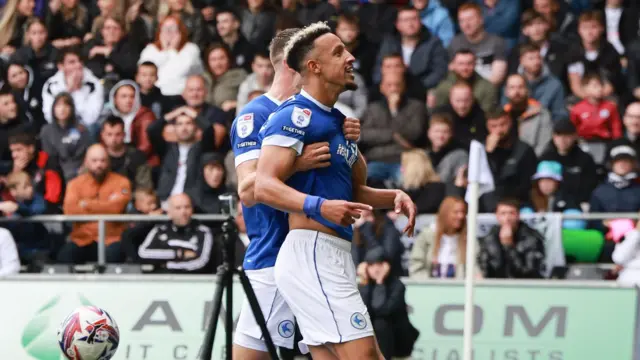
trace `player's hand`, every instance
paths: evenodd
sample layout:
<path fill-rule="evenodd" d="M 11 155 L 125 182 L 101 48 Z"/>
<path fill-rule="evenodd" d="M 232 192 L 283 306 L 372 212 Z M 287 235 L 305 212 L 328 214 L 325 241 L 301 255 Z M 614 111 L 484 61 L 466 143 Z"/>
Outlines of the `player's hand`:
<path fill-rule="evenodd" d="M 351 225 L 361 216 L 361 212 L 365 210 L 372 210 L 372 207 L 368 205 L 359 203 L 354 203 L 341 200 L 327 200 L 322 203 L 320 211 L 323 218 L 335 224 L 343 226 L 347 226 Z"/>
<path fill-rule="evenodd" d="M 324 168 L 330 166 L 330 148 L 328 142 L 321 142 L 304 146 L 302 155 L 296 159 L 295 164 L 294 164 L 296 172 L 300 172 L 318 168 Z"/>
<path fill-rule="evenodd" d="M 347 140 L 354 141 L 358 141 L 360 137 L 360 123 L 359 119 L 354 118 L 350 117 L 346 117 L 343 123 L 343 132 Z"/>
<path fill-rule="evenodd" d="M 402 232 L 405 233 L 410 237 L 412 237 L 414 233 L 415 222 L 415 218 L 417 213 L 417 208 L 413 201 L 407 194 L 399 190 L 394 200 L 394 211 L 397 215 L 401 213 L 408 217 L 408 222 Z"/>

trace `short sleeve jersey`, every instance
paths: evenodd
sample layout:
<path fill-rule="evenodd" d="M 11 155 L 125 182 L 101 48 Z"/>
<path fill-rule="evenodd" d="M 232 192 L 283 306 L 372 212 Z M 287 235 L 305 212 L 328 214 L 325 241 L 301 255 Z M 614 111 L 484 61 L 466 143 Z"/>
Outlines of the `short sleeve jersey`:
<path fill-rule="evenodd" d="M 288 221 L 287 214 L 262 204 L 257 204 L 249 208 L 243 206 L 243 214 L 250 242 L 245 253 L 243 268 L 247 270 L 255 270 L 274 266 L 279 250 L 288 232 Z M 259 136 L 259 131 L 273 111 L 279 106 L 277 101 L 265 95 L 261 95 L 245 105 L 233 123 L 230 134 L 231 142 L 235 158 L 235 166 L 237 167 L 244 162 L 259 159 L 261 144 Z"/>
<path fill-rule="evenodd" d="M 327 107 L 313 98 L 303 90 L 276 110 L 260 133 L 262 141 L 262 146 L 276 146 L 292 148 L 301 156 L 304 145 L 320 142 L 329 142 L 331 158 L 329 167 L 297 173 L 287 180 L 286 184 L 303 193 L 321 197 L 331 200 L 353 201 L 352 178 L 352 167 L 358 159 L 358 149 L 356 143 L 346 140 L 342 129 L 345 116 L 336 109 Z M 310 218 L 334 230 L 342 238 L 350 241 L 353 234 L 352 226 L 346 227 L 334 224 L 317 215 Z"/>

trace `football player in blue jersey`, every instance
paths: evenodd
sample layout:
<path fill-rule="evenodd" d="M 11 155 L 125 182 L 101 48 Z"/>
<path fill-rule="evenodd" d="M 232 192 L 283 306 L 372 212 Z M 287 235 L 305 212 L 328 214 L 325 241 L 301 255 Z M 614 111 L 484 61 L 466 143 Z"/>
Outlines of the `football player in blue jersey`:
<path fill-rule="evenodd" d="M 356 87 L 353 74 L 353 57 L 325 23 L 314 23 L 295 33 L 285 47 L 284 56 L 287 64 L 302 75 L 302 92 L 278 108 L 266 124 L 261 134 L 262 146 L 256 174 L 254 194 L 257 201 L 289 213 L 289 232 L 279 252 L 274 269 L 274 274 L 278 291 L 292 310 L 300 327 L 303 337 L 302 342 L 309 347 L 313 357 L 330 352 L 340 359 L 384 359 L 378 348 L 367 309 L 359 294 L 356 282 L 356 271 L 351 255 L 352 225 L 364 209 L 392 209 L 409 217 L 405 232 L 412 236 L 415 223 L 416 207 L 408 195 L 399 190 L 374 189 L 366 186 L 366 164 L 355 143 L 346 139 L 341 128 L 343 115 L 333 107 L 340 92 Z M 330 150 L 330 166 L 290 175 L 295 168 L 296 159 L 303 154 L 303 146 L 320 141 L 328 141 Z"/>
<path fill-rule="evenodd" d="M 247 104 L 240 112 L 231 129 L 231 139 L 239 185 L 239 193 L 243 206 L 244 217 L 250 242 L 246 252 L 243 267 L 252 284 L 275 346 L 293 348 L 295 327 L 293 314 L 284 300 L 277 291 L 273 274 L 273 269 L 279 249 L 288 232 L 287 214 L 261 204 L 256 204 L 253 196 L 255 175 L 261 144 L 258 133 L 272 112 L 285 100 L 299 91 L 299 74 L 287 66 L 283 59 L 283 52 L 285 44 L 298 29 L 288 29 L 276 34 L 270 46 L 270 56 L 275 72 L 273 84 L 268 92 Z M 248 303 L 245 298 L 234 337 L 233 359 L 256 360 L 269 359 L 265 342 Z M 306 146 L 301 157 L 297 159 L 294 171 L 302 171 L 330 166 L 329 144 L 324 141 Z M 356 119 L 349 119 L 343 123 L 343 129 L 350 139 L 357 140 L 360 132 L 359 123 Z"/>

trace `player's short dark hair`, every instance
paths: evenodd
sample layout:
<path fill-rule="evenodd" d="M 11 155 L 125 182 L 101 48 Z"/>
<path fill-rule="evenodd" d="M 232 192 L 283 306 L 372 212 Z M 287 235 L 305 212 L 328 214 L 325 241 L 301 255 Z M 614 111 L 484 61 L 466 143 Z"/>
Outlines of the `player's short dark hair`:
<path fill-rule="evenodd" d="M 29 132 L 25 132 L 23 133 L 15 134 L 10 136 L 8 140 L 8 144 L 11 145 L 18 145 L 16 144 L 27 146 L 36 146 L 37 142 L 35 135 Z"/>
<path fill-rule="evenodd" d="M 499 206 L 505 206 L 512 207 L 518 210 L 520 209 L 520 202 L 518 199 L 511 197 L 503 197 L 497 202 L 496 209 L 496 211 Z"/>
<path fill-rule="evenodd" d="M 104 129 L 107 125 L 111 127 L 118 126 L 122 126 L 124 130 L 125 124 L 123 119 L 119 117 L 114 115 L 111 115 L 106 118 L 102 124 L 101 129 L 104 130 Z"/>
<path fill-rule="evenodd" d="M 604 80 L 600 74 L 596 72 L 588 72 L 582 77 L 581 82 L 581 86 L 586 86 L 589 82 L 593 81 L 597 81 L 598 82 L 602 85 L 604 85 Z"/>
<path fill-rule="evenodd" d="M 61 48 L 58 54 L 57 61 L 58 65 L 64 62 L 67 56 L 71 55 L 76 56 L 77 56 L 80 61 L 84 62 L 80 48 L 75 46 L 72 46 L 68 47 Z"/>
<path fill-rule="evenodd" d="M 519 56 L 521 57 L 528 53 L 533 52 L 541 53 L 540 52 L 540 48 L 538 45 L 531 43 L 525 43 L 520 46 L 519 51 Z"/>
<path fill-rule="evenodd" d="M 279 31 L 271 41 L 269 48 L 270 58 L 273 65 L 275 68 L 281 62 L 284 56 L 284 49 L 287 43 L 295 33 L 301 29 L 296 27 L 297 28 L 290 28 Z"/>
<path fill-rule="evenodd" d="M 303 28 L 294 34 L 287 43 L 284 49 L 284 57 L 289 67 L 300 73 L 303 68 L 303 63 L 307 55 L 313 48 L 314 41 L 325 34 L 332 33 L 331 29 L 326 22 L 315 22 Z"/>

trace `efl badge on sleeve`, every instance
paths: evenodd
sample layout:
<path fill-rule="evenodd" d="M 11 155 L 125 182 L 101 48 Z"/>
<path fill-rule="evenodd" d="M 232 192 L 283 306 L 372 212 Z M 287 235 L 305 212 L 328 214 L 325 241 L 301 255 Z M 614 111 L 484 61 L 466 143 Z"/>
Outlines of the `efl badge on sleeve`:
<path fill-rule="evenodd" d="M 308 126 L 310 123 L 310 119 L 312 114 L 311 110 L 307 109 L 303 109 L 296 107 L 294 107 L 291 118 L 293 124 L 300 128 L 304 128 Z"/>
<path fill-rule="evenodd" d="M 245 138 L 251 134 L 253 130 L 254 126 L 254 117 L 253 113 L 248 113 L 250 114 L 245 114 L 238 117 L 236 126 L 237 133 L 240 138 Z"/>

